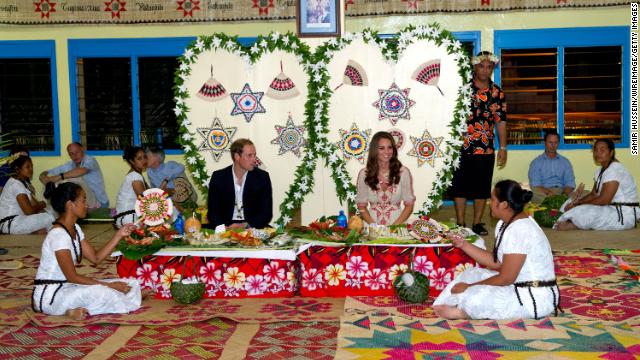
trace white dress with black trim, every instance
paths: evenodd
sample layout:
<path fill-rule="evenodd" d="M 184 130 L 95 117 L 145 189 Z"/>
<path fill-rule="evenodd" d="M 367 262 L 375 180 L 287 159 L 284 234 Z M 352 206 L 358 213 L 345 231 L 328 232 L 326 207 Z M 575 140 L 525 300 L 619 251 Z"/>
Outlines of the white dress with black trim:
<path fill-rule="evenodd" d="M 41 312 L 51 315 L 64 315 L 68 309 L 86 308 L 89 315 L 94 315 L 112 313 L 126 313 L 137 310 L 141 304 L 141 291 L 136 279 L 115 279 L 99 280 L 106 282 L 120 281 L 125 282 L 131 287 L 130 291 L 126 294 L 102 285 L 84 285 L 68 283 L 56 259 L 55 252 L 59 250 L 69 250 L 75 265 L 81 253 L 81 244 L 85 242 L 84 235 L 76 223 L 76 239 L 72 239 L 65 229 L 57 227 L 50 230 L 42 245 L 42 254 L 36 277 L 32 298 L 32 306 L 34 311 Z"/>
<path fill-rule="evenodd" d="M 497 319 L 540 318 L 553 313 L 559 303 L 559 292 L 557 286 L 523 286 L 516 289 L 515 285 L 502 286 L 476 285 L 468 287 L 464 292 L 457 294 L 452 294 L 451 289 L 456 283 L 461 282 L 472 284 L 487 279 L 499 273 L 495 271 L 482 268 L 469 268 L 459 275 L 448 285 L 435 301 L 433 305 L 443 305 L 456 306 L 461 309 L 472 319 Z M 505 230 L 498 251 L 498 259 L 501 263 L 505 254 L 526 254 L 526 259 L 514 284 L 525 284 L 529 282 L 536 282 L 547 281 L 555 283 L 555 276 L 553 258 L 550 245 L 543 231 L 533 219 L 529 217 L 513 221 Z M 495 230 L 497 234 L 503 222 L 499 221 Z"/>

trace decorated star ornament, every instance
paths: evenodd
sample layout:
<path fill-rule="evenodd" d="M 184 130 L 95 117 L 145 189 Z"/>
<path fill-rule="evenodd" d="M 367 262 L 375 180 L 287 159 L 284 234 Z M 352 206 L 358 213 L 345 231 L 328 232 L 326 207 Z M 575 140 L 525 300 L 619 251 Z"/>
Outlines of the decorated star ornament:
<path fill-rule="evenodd" d="M 304 137 L 305 126 L 296 126 L 293 121 L 291 114 L 289 115 L 285 126 L 275 125 L 275 129 L 277 133 L 277 137 L 271 141 L 271 144 L 275 144 L 280 146 L 278 153 L 278 156 L 290 151 L 300 158 L 301 154 L 301 148 L 306 145 L 306 141 Z"/>
<path fill-rule="evenodd" d="M 212 122 L 211 126 L 208 128 L 197 128 L 197 133 L 205 140 L 198 146 L 198 151 L 211 151 L 214 161 L 218 162 L 223 152 L 228 149 L 237 130 L 237 127 L 224 127 L 221 121 L 218 117 L 215 117 Z"/>
<path fill-rule="evenodd" d="M 265 113 L 266 111 L 260 102 L 265 92 L 253 92 L 247 82 L 240 93 L 230 93 L 234 103 L 234 107 L 231 113 L 232 116 L 242 114 L 247 122 L 250 122 L 253 116 L 257 113 Z"/>
<path fill-rule="evenodd" d="M 375 107 L 379 109 L 379 113 L 378 120 L 390 119 L 389 120 L 394 127 L 399 119 L 405 119 L 410 120 L 410 114 L 409 110 L 415 103 L 415 101 L 410 99 L 409 96 L 410 88 L 400 89 L 394 81 L 389 89 L 378 89 L 379 99 L 372 104 Z"/>
<path fill-rule="evenodd" d="M 440 137 L 433 138 L 427 129 L 420 138 L 411 136 L 412 146 L 411 150 L 407 154 L 418 158 L 418 166 L 422 166 L 427 161 L 431 167 L 435 167 L 435 159 L 443 157 L 444 153 L 441 149 L 441 144 L 444 138 Z"/>
<path fill-rule="evenodd" d="M 396 146 L 396 148 L 399 152 L 403 146 L 405 142 L 406 137 L 404 133 L 400 129 L 394 128 L 387 130 L 388 134 L 389 133 L 393 136 Z"/>
<path fill-rule="evenodd" d="M 371 129 L 364 130 L 360 130 L 357 125 L 353 122 L 351 129 L 347 130 L 339 129 L 341 139 L 337 142 L 338 148 L 342 151 L 344 159 L 347 160 L 354 158 L 363 164 L 368 151 L 368 150 L 371 133 Z"/>

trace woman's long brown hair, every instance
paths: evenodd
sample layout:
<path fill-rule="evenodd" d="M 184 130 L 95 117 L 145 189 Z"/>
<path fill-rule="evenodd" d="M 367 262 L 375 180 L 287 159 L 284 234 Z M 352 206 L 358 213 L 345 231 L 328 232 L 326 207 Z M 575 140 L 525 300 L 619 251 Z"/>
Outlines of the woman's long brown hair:
<path fill-rule="evenodd" d="M 393 154 L 390 160 L 389 170 L 389 176 L 390 184 L 398 184 L 400 180 L 400 171 L 402 164 L 398 159 L 398 154 L 395 141 L 392 135 L 388 132 L 380 131 L 373 136 L 370 144 L 365 173 L 365 183 L 374 191 L 378 189 L 379 180 L 378 179 L 378 171 L 379 171 L 377 159 L 378 153 L 378 147 L 380 140 L 385 139 L 390 140 L 393 150 Z"/>

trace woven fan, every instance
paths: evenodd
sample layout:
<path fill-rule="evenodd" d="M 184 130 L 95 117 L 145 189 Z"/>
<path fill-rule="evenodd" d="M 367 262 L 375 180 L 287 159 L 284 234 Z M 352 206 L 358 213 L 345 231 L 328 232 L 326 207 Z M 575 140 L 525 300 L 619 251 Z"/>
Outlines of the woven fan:
<path fill-rule="evenodd" d="M 414 80 L 426 85 L 430 85 L 434 86 L 438 89 L 442 96 L 444 96 L 444 94 L 438 85 L 440 75 L 441 63 L 440 59 L 436 59 L 424 63 L 417 68 L 413 73 L 411 77 Z"/>
<path fill-rule="evenodd" d="M 365 72 L 361 65 L 353 60 L 349 60 L 345 68 L 343 79 L 343 83 L 337 86 L 334 90 L 336 90 L 343 85 L 360 86 L 368 86 L 368 80 Z"/>
<path fill-rule="evenodd" d="M 227 97 L 228 95 L 225 88 L 213 77 L 213 66 L 211 66 L 211 77 L 204 83 L 200 89 L 197 94 L 198 97 L 206 101 L 213 102 L 221 100 Z"/>
<path fill-rule="evenodd" d="M 266 93 L 267 96 L 277 99 L 285 99 L 294 97 L 300 94 L 292 80 L 288 76 L 284 74 L 282 67 L 282 60 L 280 63 L 281 71 L 274 79 L 271 83 Z"/>

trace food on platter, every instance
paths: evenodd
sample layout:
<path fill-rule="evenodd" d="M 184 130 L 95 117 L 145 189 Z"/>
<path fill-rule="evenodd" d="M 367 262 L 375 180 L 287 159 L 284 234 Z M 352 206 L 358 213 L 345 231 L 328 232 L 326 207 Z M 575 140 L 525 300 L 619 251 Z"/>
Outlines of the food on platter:
<path fill-rule="evenodd" d="M 444 231 L 444 227 L 439 223 L 437 221 L 426 216 L 422 216 L 416 220 L 411 223 L 408 227 L 411 235 L 415 238 L 423 242 L 430 243 L 438 243 L 443 239 L 442 235 Z"/>
<path fill-rule="evenodd" d="M 137 216 L 146 226 L 154 226 L 163 224 L 166 220 L 171 219 L 173 212 L 173 204 L 169 196 L 164 190 L 155 188 L 145 190 L 142 194 L 136 201 L 134 209 Z"/>
<path fill-rule="evenodd" d="M 189 234 L 190 233 L 195 233 L 200 231 L 202 227 L 202 225 L 200 221 L 196 218 L 194 213 L 194 215 L 185 220 L 184 229 L 185 227 L 185 233 Z"/>
<path fill-rule="evenodd" d="M 337 226 L 336 217 L 328 217 L 323 217 L 309 224 L 309 226 L 304 226 L 288 228 L 287 231 L 289 235 L 300 238 L 304 240 L 313 240 L 329 242 L 352 243 L 357 242 L 360 236 L 358 231 L 343 227 Z"/>
<path fill-rule="evenodd" d="M 364 223 L 362 219 L 358 216 L 354 215 L 349 218 L 347 227 L 351 230 L 354 230 L 360 233 L 361 233 L 364 227 Z"/>
<path fill-rule="evenodd" d="M 197 232 L 187 233 L 185 236 L 185 241 L 191 245 L 203 246 L 213 246 L 225 244 L 229 243 L 231 240 L 227 238 L 221 238 L 220 234 L 216 234 L 210 231 L 199 231 Z"/>
<path fill-rule="evenodd" d="M 390 240 L 394 239 L 401 240 L 408 240 L 412 238 L 407 228 L 407 224 L 393 225 L 388 226 L 376 224 L 369 224 L 367 227 L 367 236 L 370 241 L 376 241 L 382 239 Z"/>

